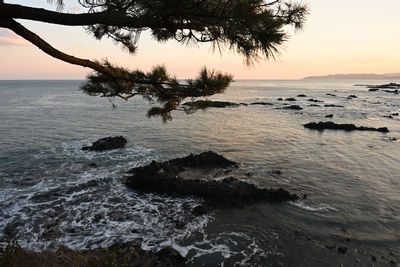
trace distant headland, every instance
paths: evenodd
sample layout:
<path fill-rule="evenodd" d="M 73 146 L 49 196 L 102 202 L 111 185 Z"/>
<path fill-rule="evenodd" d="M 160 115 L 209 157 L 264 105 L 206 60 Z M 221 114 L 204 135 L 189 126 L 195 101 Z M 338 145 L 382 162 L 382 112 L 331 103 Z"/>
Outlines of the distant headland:
<path fill-rule="evenodd" d="M 380 80 L 400 80 L 400 73 L 389 73 L 385 74 L 335 74 L 323 76 L 309 76 L 302 79 L 304 79 L 308 80 L 317 79 L 359 79 Z"/>

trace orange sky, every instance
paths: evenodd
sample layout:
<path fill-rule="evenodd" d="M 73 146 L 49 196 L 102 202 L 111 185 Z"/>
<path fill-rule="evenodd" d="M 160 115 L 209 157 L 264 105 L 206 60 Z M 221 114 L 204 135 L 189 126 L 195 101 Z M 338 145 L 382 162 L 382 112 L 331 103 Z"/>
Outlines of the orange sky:
<path fill-rule="evenodd" d="M 195 76 L 201 67 L 205 66 L 233 74 L 236 79 L 295 79 L 311 75 L 322 75 L 338 73 L 383 73 L 400 72 L 400 55 L 398 47 L 400 43 L 399 29 L 400 25 L 400 0 L 377 0 L 337 0 L 333 1 L 321 0 L 302 1 L 309 4 L 311 12 L 303 32 L 291 33 L 292 37 L 281 49 L 281 55 L 275 60 L 263 61 L 249 67 L 244 64 L 241 57 L 228 51 L 221 53 L 213 53 L 208 45 L 188 48 L 174 42 L 159 44 L 152 40 L 148 34 L 143 34 L 139 43 L 139 49 L 136 55 L 130 55 L 108 40 L 97 41 L 86 34 L 82 27 L 64 27 L 27 21 L 22 21 L 23 24 L 40 35 L 57 48 L 76 56 L 97 59 L 106 58 L 128 68 L 148 70 L 156 64 L 165 64 L 171 73 L 176 74 L 178 78 L 187 78 Z M 83 79 L 90 70 L 64 63 L 50 57 L 5 29 L 0 29 L 0 79 Z M 69 0 L 65 12 L 75 12 L 79 10 L 77 1 Z M 4 2 L 38 6 L 38 1 L 27 1 L 8 0 Z M 42 0 L 40 6 L 52 9 L 56 8 Z"/>

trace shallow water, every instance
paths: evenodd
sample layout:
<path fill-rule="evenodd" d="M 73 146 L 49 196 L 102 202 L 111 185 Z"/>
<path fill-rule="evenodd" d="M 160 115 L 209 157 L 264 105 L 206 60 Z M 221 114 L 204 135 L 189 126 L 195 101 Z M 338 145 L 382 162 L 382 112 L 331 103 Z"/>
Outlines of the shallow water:
<path fill-rule="evenodd" d="M 293 250 L 293 241 L 298 252 L 308 247 L 323 258 L 326 252 L 318 247 L 334 242 L 340 243 L 342 239 L 352 239 L 348 247 L 398 253 L 400 244 L 400 142 L 390 138 L 400 139 L 400 117 L 390 118 L 382 117 L 400 111 L 400 96 L 382 92 L 370 92 L 365 88 L 352 86 L 358 83 L 381 85 L 382 81 L 321 81 L 236 81 L 227 92 L 211 99 L 248 103 L 259 101 L 274 103 L 272 106 L 241 106 L 237 108 L 213 109 L 189 115 L 179 112 L 173 114 L 174 120 L 164 125 L 159 119 L 146 119 L 148 104 L 139 98 L 128 102 L 116 100 L 117 108 L 113 109 L 107 100 L 83 95 L 78 89 L 81 81 L 0 81 L 0 219 L 0 239 L 16 239 L 25 247 L 36 250 L 55 249 L 60 243 L 76 249 L 108 246 L 114 243 L 136 240 L 146 249 L 157 249 L 164 246 L 174 246 L 194 265 L 215 264 L 233 265 L 262 264 L 266 261 L 294 261 L 297 257 Z M 165 160 L 206 150 L 213 150 L 242 164 L 235 174 L 261 187 L 283 187 L 300 194 L 308 194 L 308 199 L 294 203 L 272 204 L 260 204 L 240 209 L 217 210 L 207 216 L 193 217 L 189 211 L 202 200 L 189 198 L 168 198 L 151 194 L 138 194 L 123 186 L 124 172 L 133 167 L 144 165 L 154 160 Z M 359 126 L 388 127 L 390 132 L 386 134 L 375 132 L 316 131 L 305 129 L 302 124 L 314 121 L 329 121 L 340 123 L 353 123 Z M 98 153 L 80 151 L 81 147 L 108 135 L 123 135 L 129 140 L 126 149 Z M 305 108 L 300 111 L 279 109 L 284 103 L 300 105 Z M 311 236 L 312 241 L 292 237 L 293 232 Z M 310 106 L 309 98 L 322 100 L 321 107 Z M 295 97 L 296 102 L 278 101 L 279 97 Z M 342 105 L 344 108 L 324 107 L 324 103 Z M 334 114 L 333 120 L 324 117 L 329 114 Z M 305 98 L 296 97 L 299 93 L 306 94 Z M 89 163 L 96 163 L 98 167 L 88 167 Z M 353 94 L 359 98 L 348 99 Z"/>

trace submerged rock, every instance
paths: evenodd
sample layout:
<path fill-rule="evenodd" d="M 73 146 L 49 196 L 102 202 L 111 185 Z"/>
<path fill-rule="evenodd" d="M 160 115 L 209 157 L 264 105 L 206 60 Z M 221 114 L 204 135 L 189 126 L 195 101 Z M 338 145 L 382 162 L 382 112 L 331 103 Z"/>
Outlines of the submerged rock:
<path fill-rule="evenodd" d="M 217 101 L 203 100 L 199 100 L 197 101 L 192 102 L 188 102 L 181 104 L 184 106 L 192 106 L 208 108 L 209 107 L 219 108 L 232 107 L 239 107 L 240 105 L 241 104 L 231 102 L 223 101 Z"/>
<path fill-rule="evenodd" d="M 114 137 L 108 137 L 100 139 L 93 143 L 92 146 L 87 146 L 82 148 L 82 150 L 97 151 L 102 151 L 116 149 L 120 148 L 124 148 L 127 142 L 127 141 L 124 137 L 120 136 L 116 136 Z"/>
<path fill-rule="evenodd" d="M 261 189 L 249 183 L 230 177 L 220 180 L 211 179 L 205 180 L 205 177 L 194 179 L 190 177 L 190 173 L 198 173 L 199 170 L 209 170 L 213 168 L 218 168 L 237 167 L 238 164 L 223 157 L 213 152 L 209 151 L 196 155 L 190 155 L 186 157 L 175 159 L 162 163 L 154 161 L 149 165 L 135 168 L 130 171 L 131 176 L 126 178 L 125 182 L 127 186 L 135 190 L 148 193 L 153 192 L 176 196 L 189 196 L 200 197 L 206 200 L 209 204 L 219 206 L 235 206 L 254 203 L 262 201 L 270 201 L 274 202 L 279 201 L 297 200 L 299 197 L 281 188 L 277 189 Z M 184 178 L 185 175 L 189 177 Z"/>
<path fill-rule="evenodd" d="M 337 124 L 333 122 L 321 122 L 315 123 L 317 122 L 313 122 L 311 123 L 305 124 L 303 125 L 305 128 L 319 130 L 323 130 L 327 129 L 334 130 L 339 130 L 352 131 L 356 130 L 363 131 L 374 131 L 385 132 L 383 133 L 389 132 L 388 128 L 386 127 L 375 128 L 371 127 L 366 127 L 362 126 L 358 127 L 353 124 Z"/>

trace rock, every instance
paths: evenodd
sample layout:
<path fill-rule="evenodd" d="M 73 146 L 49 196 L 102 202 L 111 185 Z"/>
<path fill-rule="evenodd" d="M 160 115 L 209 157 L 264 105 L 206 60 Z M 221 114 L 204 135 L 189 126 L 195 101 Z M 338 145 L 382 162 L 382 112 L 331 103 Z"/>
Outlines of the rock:
<path fill-rule="evenodd" d="M 283 99 L 281 98 L 276 99 L 279 101 L 283 101 Z"/>
<path fill-rule="evenodd" d="M 190 107 L 191 106 L 208 108 L 211 107 L 217 108 L 234 107 L 238 107 L 241 105 L 237 103 L 228 102 L 224 101 L 217 101 L 201 100 L 197 100 L 199 101 L 189 102 L 184 103 L 181 105 Z"/>
<path fill-rule="evenodd" d="M 297 105 L 289 105 L 291 106 L 287 106 L 283 107 L 283 109 L 287 109 L 298 110 L 302 110 L 303 108 Z"/>
<path fill-rule="evenodd" d="M 87 167 L 97 167 L 97 164 L 93 162 L 94 163 L 91 163 L 87 164 Z"/>
<path fill-rule="evenodd" d="M 304 94 L 301 94 L 297 95 L 297 97 L 306 97 L 308 96 Z"/>
<path fill-rule="evenodd" d="M 328 93 L 325 95 L 335 97 L 337 96 L 334 94 Z"/>
<path fill-rule="evenodd" d="M 296 101 L 296 99 L 294 98 L 286 98 L 285 101 Z"/>
<path fill-rule="evenodd" d="M 116 149 L 120 148 L 124 148 L 127 142 L 127 141 L 124 137 L 120 136 L 117 136 L 113 137 L 108 137 L 100 139 L 93 143 L 92 146 L 83 147 L 82 150 L 97 151 L 102 151 Z"/>
<path fill-rule="evenodd" d="M 349 95 L 348 98 L 359 98 L 355 95 Z"/>
<path fill-rule="evenodd" d="M 236 167 L 238 164 L 223 157 L 213 152 L 209 151 L 196 155 L 190 155 L 186 157 L 175 159 L 162 163 L 153 161 L 150 165 L 135 168 L 130 171 L 131 176 L 126 178 L 125 182 L 127 186 L 135 190 L 148 193 L 152 192 L 176 196 L 189 196 L 200 197 L 206 200 L 209 204 L 219 206 L 238 206 L 246 204 L 251 204 L 262 201 L 268 201 L 272 202 L 294 200 L 300 199 L 297 195 L 290 193 L 282 188 L 276 189 L 262 189 L 258 188 L 254 185 L 239 180 L 233 177 L 226 178 L 222 180 L 186 179 L 182 178 L 181 174 L 183 170 L 192 170 L 217 168 Z"/>
<path fill-rule="evenodd" d="M 399 90 L 397 89 L 393 90 L 382 90 L 385 92 L 390 93 L 399 94 Z"/>
<path fill-rule="evenodd" d="M 338 247 L 337 250 L 339 253 L 346 254 L 346 253 L 348 250 L 348 248 L 346 247 Z"/>
<path fill-rule="evenodd" d="M 326 104 L 323 106 L 328 107 L 344 107 L 344 106 L 332 104 Z"/>
<path fill-rule="evenodd" d="M 326 115 L 325 118 L 333 118 L 334 115 L 332 114 L 328 114 L 330 115 Z"/>
<path fill-rule="evenodd" d="M 393 119 L 393 117 L 394 116 L 390 115 L 385 116 L 387 115 L 383 116 L 384 117 L 391 119 Z"/>
<path fill-rule="evenodd" d="M 320 105 L 316 104 L 309 104 L 308 107 L 320 107 Z"/>
<path fill-rule="evenodd" d="M 394 83 L 388 83 L 390 84 L 385 84 L 372 86 L 368 86 L 368 88 L 373 89 L 400 89 L 400 84 Z"/>
<path fill-rule="evenodd" d="M 312 99 L 308 99 L 307 101 L 312 102 L 316 102 L 317 104 L 317 102 L 321 103 L 325 101 L 318 100 L 311 98 Z"/>
<path fill-rule="evenodd" d="M 358 127 L 353 124 L 337 124 L 333 122 L 321 122 L 315 123 L 317 122 L 314 122 L 306 124 L 303 125 L 305 128 L 319 130 L 323 130 L 327 129 L 334 130 L 339 130 L 352 131 L 356 130 L 363 131 L 377 131 L 386 133 L 389 132 L 388 128 L 386 127 L 375 128 L 371 127 L 366 127 L 362 126 Z"/>
<path fill-rule="evenodd" d="M 390 115 L 395 116 L 399 116 L 399 113 L 393 113 Z"/>
<path fill-rule="evenodd" d="M 254 102 L 252 103 L 248 104 L 250 105 L 274 105 L 272 103 L 264 102 Z"/>
<path fill-rule="evenodd" d="M 373 91 L 379 91 L 379 89 L 377 88 L 371 88 L 367 91 L 375 92 Z"/>

